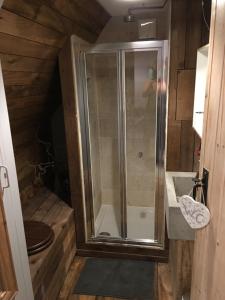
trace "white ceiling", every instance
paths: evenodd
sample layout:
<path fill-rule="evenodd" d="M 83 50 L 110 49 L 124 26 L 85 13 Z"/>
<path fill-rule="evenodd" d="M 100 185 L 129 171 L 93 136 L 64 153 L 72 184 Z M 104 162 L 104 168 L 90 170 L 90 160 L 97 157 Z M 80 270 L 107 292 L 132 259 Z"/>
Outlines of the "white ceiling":
<path fill-rule="evenodd" d="M 117 16 L 126 15 L 129 8 L 147 6 L 158 6 L 162 7 L 165 2 L 165 0 L 97 0 L 109 13 L 109 14 L 113 16 Z"/>

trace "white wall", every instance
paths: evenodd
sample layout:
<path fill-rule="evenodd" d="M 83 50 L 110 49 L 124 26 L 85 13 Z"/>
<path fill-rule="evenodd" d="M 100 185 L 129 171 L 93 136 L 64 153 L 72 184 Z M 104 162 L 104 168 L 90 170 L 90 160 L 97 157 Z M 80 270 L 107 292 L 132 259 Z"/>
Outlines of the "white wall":
<path fill-rule="evenodd" d="M 128 23 L 124 22 L 123 16 L 116 17 L 112 17 L 108 22 L 98 38 L 97 43 L 120 42 L 129 42 L 138 40 L 138 26 L 137 22 L 132 22 Z M 170 14 L 170 6 L 171 4 L 169 0 L 166 5 L 163 9 L 148 11 L 148 13 L 139 15 L 139 18 L 143 19 L 148 18 L 157 18 L 157 40 L 165 40 L 169 39 Z"/>

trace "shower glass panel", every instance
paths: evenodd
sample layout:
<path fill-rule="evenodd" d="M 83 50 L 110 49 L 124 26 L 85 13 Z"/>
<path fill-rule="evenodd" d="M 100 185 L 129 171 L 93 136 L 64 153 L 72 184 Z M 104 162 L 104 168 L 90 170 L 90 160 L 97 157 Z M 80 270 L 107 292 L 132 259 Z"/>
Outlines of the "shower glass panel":
<path fill-rule="evenodd" d="M 117 53 L 96 53 L 86 55 L 86 71 L 87 93 L 88 104 L 87 111 L 89 122 L 90 168 L 91 166 L 91 176 L 94 223 L 94 237 L 120 237 L 121 223 L 121 211 L 119 171 L 118 118 L 118 84 Z"/>
<path fill-rule="evenodd" d="M 158 51 L 125 51 L 125 84 L 126 106 L 126 163 L 127 185 L 126 189 L 127 201 L 127 237 L 130 239 L 146 239 L 155 241 L 155 204 L 156 170 L 156 161 L 157 115 L 157 71 Z"/>

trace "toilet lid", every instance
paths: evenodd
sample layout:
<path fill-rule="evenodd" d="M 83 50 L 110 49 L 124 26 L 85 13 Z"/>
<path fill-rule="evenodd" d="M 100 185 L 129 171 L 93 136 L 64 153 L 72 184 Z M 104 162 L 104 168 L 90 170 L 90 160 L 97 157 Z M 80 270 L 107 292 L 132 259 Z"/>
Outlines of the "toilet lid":
<path fill-rule="evenodd" d="M 51 228 L 51 227 L 46 224 L 42 222 L 34 221 L 26 221 L 24 222 L 25 234 L 26 238 L 28 255 L 31 255 L 39 252 L 45 249 L 53 242 L 54 238 L 54 232 Z"/>

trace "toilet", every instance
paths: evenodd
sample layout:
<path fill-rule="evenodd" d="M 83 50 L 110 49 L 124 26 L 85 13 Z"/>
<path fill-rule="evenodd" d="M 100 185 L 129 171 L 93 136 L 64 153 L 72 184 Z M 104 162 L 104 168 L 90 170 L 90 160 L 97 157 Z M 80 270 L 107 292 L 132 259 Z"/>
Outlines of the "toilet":
<path fill-rule="evenodd" d="M 44 250 L 50 246 L 54 240 L 54 232 L 51 227 L 46 224 L 42 222 L 36 221 L 32 221 L 26 220 L 28 221 L 24 221 L 25 237 L 26 237 L 27 247 L 27 251 L 29 256 L 36 254 Z"/>

